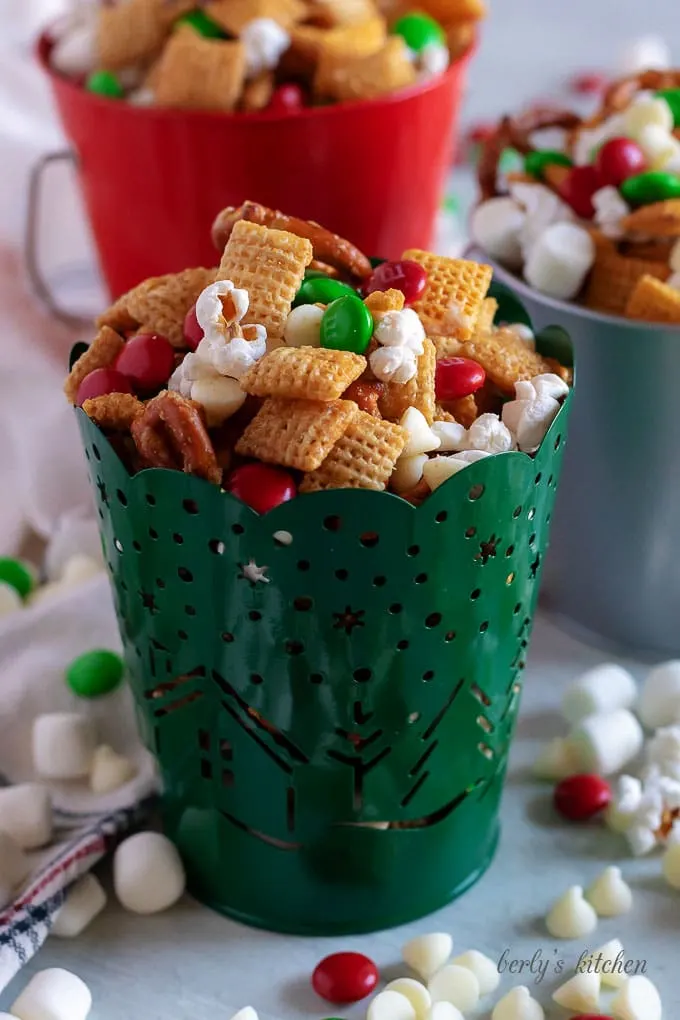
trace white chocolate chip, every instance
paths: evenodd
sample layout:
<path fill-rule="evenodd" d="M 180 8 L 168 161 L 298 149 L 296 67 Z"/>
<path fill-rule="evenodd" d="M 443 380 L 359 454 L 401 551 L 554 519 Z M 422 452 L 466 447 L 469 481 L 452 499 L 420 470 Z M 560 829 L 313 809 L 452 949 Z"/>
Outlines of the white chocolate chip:
<path fill-rule="evenodd" d="M 457 473 L 476 461 L 489 455 L 482 451 L 464 451 L 459 454 L 448 456 L 436 456 L 428 460 L 424 467 L 423 476 L 432 492 L 453 475 Z"/>
<path fill-rule="evenodd" d="M 66 970 L 55 968 L 36 973 L 11 1007 L 11 1014 L 19 1020 L 86 1020 L 91 1010 L 92 998 L 89 988 L 80 978 Z"/>
<path fill-rule="evenodd" d="M 675 889 L 680 889 L 680 843 L 674 843 L 665 851 L 662 862 L 663 873 L 667 883 Z"/>
<path fill-rule="evenodd" d="M 238 381 L 234 378 L 215 374 L 216 375 L 199 378 L 191 384 L 191 399 L 202 406 L 204 410 L 208 427 L 216 427 L 222 424 L 239 410 L 246 400 L 246 393 L 242 390 Z"/>
<path fill-rule="evenodd" d="M 517 986 L 510 991 L 496 1004 L 491 1015 L 491 1020 L 545 1020 L 545 1014 L 541 1005 L 534 999 L 526 986 Z"/>
<path fill-rule="evenodd" d="M 582 938 L 594 931 L 597 925 L 597 916 L 595 910 L 585 899 L 583 895 L 583 889 L 579 886 L 573 886 L 555 902 L 546 918 L 546 926 L 549 933 L 555 938 L 568 939 Z"/>
<path fill-rule="evenodd" d="M 413 456 L 399 456 L 390 479 L 390 486 L 398 493 L 404 493 L 410 491 L 419 483 L 423 476 L 423 470 L 428 458 L 426 454 L 420 454 Z"/>
<path fill-rule="evenodd" d="M 434 421 L 431 430 L 440 440 L 440 450 L 443 452 L 459 452 L 465 449 L 467 445 L 467 431 L 463 425 L 457 422 L 439 421 Z"/>
<path fill-rule="evenodd" d="M 559 987 L 553 994 L 552 998 L 559 1005 L 569 1010 L 573 1010 L 580 1013 L 595 1013 L 599 1008 L 599 1002 L 601 982 L 600 975 L 595 972 L 583 972 L 577 974 Z"/>
<path fill-rule="evenodd" d="M 587 968 L 587 972 L 591 971 L 600 975 L 601 983 L 607 987 L 620 988 L 628 979 L 624 969 L 624 949 L 622 944 L 617 938 L 605 944 L 584 959 L 583 966 Z"/>
<path fill-rule="evenodd" d="M 397 991 L 382 991 L 369 1004 L 367 1012 L 367 1020 L 416 1020 L 415 1011 L 409 999 Z"/>
<path fill-rule="evenodd" d="M 454 964 L 447 964 L 430 979 L 428 988 L 434 1002 L 445 1001 L 451 1003 L 464 1013 L 476 1007 L 480 997 L 480 985 L 476 975 L 470 969 Z"/>
<path fill-rule="evenodd" d="M 570 222 L 558 222 L 550 225 L 539 235 L 531 247 L 524 268 L 524 275 L 528 283 L 543 294 L 563 300 L 570 300 L 578 294 L 595 260 L 595 247 L 592 237 L 585 228 Z"/>
<path fill-rule="evenodd" d="M 661 1020 L 662 1014 L 662 1006 L 659 994 L 654 984 L 647 978 L 639 974 L 628 979 L 612 1001 L 609 1008 L 616 1020 Z"/>
<path fill-rule="evenodd" d="M 241 1009 L 235 1014 L 232 1016 L 231 1020 L 259 1020 L 257 1012 L 252 1006 L 246 1006 Z"/>
<path fill-rule="evenodd" d="M 520 234 L 525 222 L 526 214 L 512 197 L 503 196 L 491 198 L 479 204 L 473 213 L 470 222 L 471 235 L 487 256 L 497 260 L 510 269 L 519 269 L 522 263 L 522 253 L 520 243 Z"/>
<path fill-rule="evenodd" d="M 500 975 L 496 963 L 487 956 L 476 950 L 470 950 L 452 959 L 452 963 L 466 968 L 472 971 L 478 979 L 480 997 L 484 997 L 496 990 L 500 982 Z"/>
<path fill-rule="evenodd" d="M 439 448 L 440 440 L 431 430 L 423 413 L 415 407 L 411 406 L 403 414 L 399 423 L 408 432 L 408 438 L 401 455 L 408 457 L 433 451 Z"/>
<path fill-rule="evenodd" d="M 81 934 L 104 908 L 108 899 L 103 888 L 95 876 L 89 873 L 76 882 L 67 893 L 65 902 L 55 915 L 51 931 L 52 935 L 62 938 L 74 938 Z"/>
<path fill-rule="evenodd" d="M 547 780 L 560 780 L 578 773 L 578 763 L 573 747 L 567 738 L 555 738 L 543 747 L 533 765 L 533 772 L 536 777 Z"/>
<path fill-rule="evenodd" d="M 574 725 L 590 715 L 631 708 L 637 698 L 637 687 L 634 679 L 628 670 L 615 663 L 603 663 L 585 672 L 567 688 L 562 699 L 562 713 L 569 724 Z"/>
<path fill-rule="evenodd" d="M 606 868 L 586 890 L 585 897 L 594 909 L 599 917 L 616 917 L 629 912 L 632 908 L 633 900 L 632 891 L 626 882 L 622 879 L 621 870 L 617 867 L 611 866 Z"/>
<path fill-rule="evenodd" d="M 394 991 L 406 997 L 411 1004 L 415 1012 L 416 1020 L 426 1020 L 427 1015 L 431 1006 L 431 997 L 429 992 L 425 985 L 414 979 L 406 977 L 397 979 L 387 984 L 384 991 Z"/>
<path fill-rule="evenodd" d="M 591 716 L 583 720 L 569 735 L 583 771 L 608 776 L 619 772 L 638 755 L 642 748 L 644 741 L 643 731 L 634 715 L 628 710 L 620 709 L 613 712 Z"/>
<path fill-rule="evenodd" d="M 94 794 L 105 794 L 118 789 L 130 781 L 136 774 L 137 770 L 133 762 L 124 756 L 120 755 L 107 745 L 102 745 L 95 750 L 90 777 L 90 787 Z"/>
<path fill-rule="evenodd" d="M 27 783 L 0 788 L 0 830 L 7 832 L 22 850 L 31 850 L 45 845 L 51 841 L 53 827 L 51 798 L 49 792 L 45 786 L 35 783 Z"/>
<path fill-rule="evenodd" d="M 153 914 L 166 910 L 175 904 L 183 894 L 186 880 L 183 864 L 175 847 L 165 836 L 154 832 L 142 832 L 128 838 L 121 843 L 115 852 L 113 866 L 114 887 L 116 895 L 123 907 L 136 914 Z"/>
<path fill-rule="evenodd" d="M 89 775 L 96 745 L 95 732 L 92 724 L 86 717 L 72 713 L 52 713 L 38 716 L 35 720 L 33 728 L 33 760 L 35 769 L 39 776 L 51 779 L 66 780 L 83 778 Z"/>
<path fill-rule="evenodd" d="M 452 937 L 447 933 L 430 933 L 413 938 L 402 947 L 402 956 L 406 964 L 414 971 L 427 981 L 448 962 L 452 951 Z"/>
<path fill-rule="evenodd" d="M 670 660 L 659 665 L 650 671 L 642 684 L 637 709 L 640 718 L 645 727 L 652 730 L 680 722 L 680 660 Z"/>
<path fill-rule="evenodd" d="M 450 1003 L 442 1001 L 442 1002 L 433 1003 L 427 1016 L 427 1020 L 465 1020 L 464 1016 L 457 1007 Z"/>
<path fill-rule="evenodd" d="M 284 338 L 287 346 L 292 347 L 311 346 L 320 347 L 320 325 L 325 313 L 324 309 L 315 304 L 299 305 L 292 309 L 287 318 L 284 328 Z"/>
<path fill-rule="evenodd" d="M 623 125 L 627 136 L 640 144 L 646 129 L 652 126 L 662 128 L 669 136 L 673 129 L 673 115 L 669 105 L 664 99 L 642 95 L 638 95 L 634 101 L 623 112 Z"/>

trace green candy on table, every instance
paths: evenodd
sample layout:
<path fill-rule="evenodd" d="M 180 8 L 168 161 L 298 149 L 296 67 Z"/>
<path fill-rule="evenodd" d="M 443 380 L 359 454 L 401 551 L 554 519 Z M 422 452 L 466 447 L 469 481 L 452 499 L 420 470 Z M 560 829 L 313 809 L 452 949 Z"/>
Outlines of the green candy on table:
<path fill-rule="evenodd" d="M 660 90 L 655 93 L 656 98 L 664 99 L 670 108 L 674 119 L 674 127 L 680 127 L 680 87 L 673 89 L 664 89 Z"/>
<path fill-rule="evenodd" d="M 4 582 L 14 588 L 21 597 L 23 599 L 27 598 L 35 586 L 35 576 L 31 567 L 22 561 L 17 559 L 6 557 L 0 557 L 0 582 Z"/>
<path fill-rule="evenodd" d="M 329 304 L 340 297 L 348 295 L 356 297 L 356 292 L 353 288 L 346 284 L 322 274 L 318 276 L 311 276 L 303 282 L 293 302 L 293 307 L 308 304 Z"/>
<path fill-rule="evenodd" d="M 362 300 L 355 294 L 349 294 L 335 300 L 328 307 L 321 321 L 320 332 L 320 344 L 325 348 L 347 351 L 362 355 L 366 350 L 372 337 L 374 325 L 371 313 Z"/>
<path fill-rule="evenodd" d="M 571 159 L 565 154 L 556 150 L 545 149 L 527 153 L 524 159 L 524 166 L 526 173 L 538 179 L 542 179 L 544 175 L 546 167 L 550 165 L 557 165 L 567 167 L 571 167 L 573 164 Z"/>
<path fill-rule="evenodd" d="M 632 206 L 640 206 L 676 198 L 680 198 L 680 175 L 675 173 L 660 171 L 648 171 L 628 178 L 620 186 L 620 192 L 624 199 Z"/>
<path fill-rule="evenodd" d="M 124 90 L 115 74 L 113 72 L 105 70 L 100 70 L 92 73 L 88 78 L 86 84 L 86 89 L 93 93 L 111 98 L 122 98 L 124 95 Z"/>
<path fill-rule="evenodd" d="M 173 28 L 181 27 L 185 25 L 190 27 L 203 37 L 208 38 L 226 38 L 225 33 L 219 25 L 214 21 L 202 10 L 197 9 L 179 17 L 174 24 Z"/>
<path fill-rule="evenodd" d="M 393 34 L 401 35 L 410 49 L 418 54 L 427 46 L 445 44 L 445 34 L 440 24 L 428 15 L 423 13 L 413 12 L 405 15 L 396 21 L 392 29 Z"/>
<path fill-rule="evenodd" d="M 121 656 L 111 651 L 101 649 L 85 653 L 73 660 L 66 670 L 65 676 L 67 684 L 74 694 L 82 698 L 97 698 L 112 692 L 120 685 L 124 674 L 124 664 Z"/>

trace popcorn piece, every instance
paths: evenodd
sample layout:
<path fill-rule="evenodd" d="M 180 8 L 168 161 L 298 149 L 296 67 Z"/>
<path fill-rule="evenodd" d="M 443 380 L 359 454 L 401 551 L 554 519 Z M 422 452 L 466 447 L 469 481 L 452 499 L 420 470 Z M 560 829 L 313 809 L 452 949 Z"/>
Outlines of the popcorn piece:
<path fill-rule="evenodd" d="M 48 790 L 39 783 L 25 783 L 7 787 L 0 787 L 0 829 L 10 835 L 19 847 L 24 850 L 31 850 L 45 845 L 51 841 L 53 827 L 51 798 Z"/>
<path fill-rule="evenodd" d="M 527 390 L 519 390 L 518 399 L 505 403 L 502 410 L 502 420 L 514 437 L 518 447 L 522 451 L 530 453 L 537 451 L 559 411 L 560 404 L 552 397 L 519 398 L 519 393 Z"/>
<path fill-rule="evenodd" d="M 9 834 L 0 829 L 0 911 L 12 900 L 13 893 L 28 875 L 30 868 L 28 859 L 21 848 Z"/>
<path fill-rule="evenodd" d="M 594 909 L 599 917 L 615 917 L 627 913 L 631 910 L 633 902 L 632 891 L 622 877 L 620 869 L 612 866 L 605 869 L 585 892 L 585 897 Z"/>
<path fill-rule="evenodd" d="M 496 963 L 488 957 L 476 950 L 470 950 L 452 959 L 452 964 L 467 968 L 473 972 L 478 980 L 480 998 L 494 992 L 500 983 L 500 976 Z"/>
<path fill-rule="evenodd" d="M 636 813 L 642 801 L 642 784 L 639 779 L 627 775 L 623 775 L 618 778 L 613 794 L 613 798 L 606 810 L 604 816 L 606 824 L 612 831 L 624 833 L 634 824 Z"/>
<path fill-rule="evenodd" d="M 552 997 L 557 1004 L 572 1011 L 595 1013 L 599 1008 L 601 978 L 598 973 L 583 972 L 576 975 L 557 988 Z"/>
<path fill-rule="evenodd" d="M 479 204 L 472 214 L 470 228 L 473 239 L 491 259 L 496 259 L 510 269 L 519 269 L 522 264 L 522 251 L 520 243 L 520 235 L 526 220 L 526 213 L 512 197 L 503 196 L 489 199 Z"/>
<path fill-rule="evenodd" d="M 454 964 L 447 964 L 430 979 L 428 986 L 433 1002 L 444 1001 L 449 1002 L 458 1008 L 463 1013 L 476 1008 L 480 997 L 480 985 L 476 974 L 470 969 Z"/>
<path fill-rule="evenodd" d="M 33 760 L 36 771 L 41 777 L 57 780 L 67 780 L 83 778 L 90 773 L 95 749 L 95 732 L 92 723 L 85 717 L 72 713 L 53 713 L 38 716 L 35 720 L 33 728 Z"/>
<path fill-rule="evenodd" d="M 118 789 L 130 781 L 138 773 L 135 765 L 127 758 L 117 753 L 107 745 L 101 745 L 96 750 L 93 758 L 90 779 L 90 787 L 94 794 L 105 794 Z"/>
<path fill-rule="evenodd" d="M 249 308 L 249 296 L 246 290 L 236 287 L 232 281 L 227 279 L 221 279 L 206 287 L 198 297 L 195 308 L 196 318 L 209 345 L 218 344 L 233 338 L 229 328 L 242 320 Z"/>
<path fill-rule="evenodd" d="M 240 32 L 239 37 L 245 50 L 246 68 L 246 77 L 253 78 L 265 71 L 276 69 L 281 56 L 290 46 L 290 36 L 281 25 L 271 18 L 261 17 L 249 21 Z"/>
<path fill-rule="evenodd" d="M 279 347 L 265 355 L 258 363 L 241 377 L 241 386 L 246 393 L 262 397 L 299 398 L 307 400 L 330 401 L 338 399 L 353 382 L 361 376 L 366 367 L 366 358 L 351 352 L 317 347 Z"/>
<path fill-rule="evenodd" d="M 406 346 L 398 347 L 380 347 L 369 355 L 369 363 L 375 377 L 385 383 L 405 384 L 415 377 L 417 373 L 417 356 L 415 352 Z"/>
<path fill-rule="evenodd" d="M 637 698 L 637 689 L 635 681 L 629 671 L 614 663 L 604 663 L 587 671 L 569 686 L 562 699 L 562 713 L 568 723 L 574 725 L 590 715 L 631 708 Z"/>
<path fill-rule="evenodd" d="M 616 1020 L 661 1020 L 662 1014 L 662 1003 L 658 992 L 654 984 L 647 977 L 640 975 L 635 975 L 627 980 L 611 1003 L 609 1008 Z"/>
<path fill-rule="evenodd" d="M 526 986 L 517 986 L 510 991 L 496 1004 L 491 1015 L 491 1020 L 545 1020 L 545 1013 L 540 1004 L 534 999 Z"/>
<path fill-rule="evenodd" d="M 466 443 L 468 449 L 494 454 L 506 452 L 515 448 L 515 442 L 509 430 L 496 414 L 487 413 L 479 416 L 468 429 Z"/>
<path fill-rule="evenodd" d="M 89 988 L 79 977 L 63 969 L 53 968 L 35 974 L 10 1008 L 12 1016 L 20 1020 L 85 1020 L 89 1016 L 92 1004 L 92 998 Z"/>
<path fill-rule="evenodd" d="M 390 990 L 381 992 L 370 1001 L 367 1012 L 367 1020 L 416 1020 L 416 1013 L 409 999 L 397 991 Z"/>
<path fill-rule="evenodd" d="M 184 892 L 186 879 L 183 864 L 175 847 L 165 836 L 154 832 L 142 832 L 125 839 L 116 850 L 113 863 L 113 876 L 116 895 L 122 905 L 131 912 L 144 915 L 158 913 L 168 909 L 180 899 Z"/>
<path fill-rule="evenodd" d="M 426 1020 L 431 1004 L 431 997 L 427 988 L 420 982 L 411 978 L 406 977 L 397 979 L 390 982 L 386 985 L 384 991 L 394 991 L 406 997 L 411 1004 L 415 1012 L 416 1020 Z"/>
<path fill-rule="evenodd" d="M 399 424 L 408 432 L 408 438 L 402 453 L 403 457 L 412 457 L 416 455 L 430 452 L 439 448 L 440 440 L 430 428 L 423 414 L 416 407 L 410 407 L 404 413 Z"/>
<path fill-rule="evenodd" d="M 680 726 L 672 726 L 659 729 L 648 742 L 645 749 L 646 762 L 648 766 L 656 766 L 661 775 L 680 782 Z"/>
<path fill-rule="evenodd" d="M 443 452 L 459 452 L 467 448 L 467 431 L 464 426 L 456 422 L 443 421 L 435 420 L 431 427 L 431 431 L 440 441 L 440 445 L 439 449 Z"/>
<path fill-rule="evenodd" d="M 573 886 L 555 902 L 546 918 L 546 926 L 548 931 L 553 937 L 563 939 L 575 939 L 582 938 L 594 931 L 597 925 L 597 915 L 594 909 L 585 899 L 583 895 L 583 889 L 579 886 Z"/>
<path fill-rule="evenodd" d="M 375 328 L 374 336 L 382 346 L 391 347 L 405 347 L 409 348 L 419 355 L 423 353 L 423 344 L 426 334 L 422 323 L 417 313 L 411 307 L 397 311 L 391 311 L 382 315 Z"/>
<path fill-rule="evenodd" d="M 402 454 L 398 459 L 390 479 L 390 487 L 399 494 L 407 493 L 416 487 L 423 477 L 424 466 L 429 461 L 426 453 L 407 457 Z"/>
<path fill-rule="evenodd" d="M 383 417 L 391 421 L 399 421 L 404 412 L 410 407 L 414 407 L 422 413 L 429 425 L 433 422 L 435 414 L 435 385 L 437 354 L 435 346 L 432 340 L 425 338 L 423 342 L 423 351 L 417 359 L 415 376 L 402 385 L 392 382 L 385 384 L 383 391 L 379 398 L 378 406 Z M 395 348 L 399 351 L 405 348 Z"/>
<path fill-rule="evenodd" d="M 239 455 L 310 472 L 318 468 L 328 455 L 335 444 L 347 430 L 353 418 L 360 413 L 354 401 L 339 400 L 331 401 L 287 400 L 280 398 L 268 398 L 235 445 Z"/>
<path fill-rule="evenodd" d="M 104 908 L 107 902 L 107 897 L 103 888 L 95 876 L 90 873 L 85 875 L 74 884 L 67 892 L 65 902 L 55 915 L 51 930 L 51 934 L 59 938 L 74 938 L 81 934 Z"/>
<path fill-rule="evenodd" d="M 649 730 L 680 723 L 680 660 L 670 660 L 652 669 L 643 682 L 637 708 L 640 719 Z"/>
<path fill-rule="evenodd" d="M 570 740 L 574 747 L 582 769 L 587 772 L 593 772 L 603 776 L 612 775 L 620 771 L 637 756 L 642 748 L 644 740 L 643 731 L 634 715 L 625 709 L 620 709 L 609 713 L 591 716 L 583 720 L 570 734 Z"/>
<path fill-rule="evenodd" d="M 247 395 L 242 389 L 237 379 L 224 376 L 217 376 L 200 378 L 193 382 L 191 386 L 190 396 L 192 400 L 201 405 L 205 413 L 207 427 L 219 426 L 238 411 L 245 401 Z"/>
<path fill-rule="evenodd" d="M 533 766 L 533 774 L 539 778 L 547 780 L 561 780 L 577 773 L 578 769 L 578 762 L 573 748 L 569 740 L 564 738 L 554 738 L 541 751 Z"/>
<path fill-rule="evenodd" d="M 587 967 L 588 971 L 592 970 L 600 976 L 602 985 L 614 988 L 620 988 L 628 979 L 624 969 L 624 953 L 623 944 L 617 939 L 613 939 L 585 958 L 584 963 Z"/>
<path fill-rule="evenodd" d="M 5 582 L 0 581 L 0 618 L 23 608 L 24 602 L 15 587 Z"/>
<path fill-rule="evenodd" d="M 451 936 L 447 933 L 430 933 L 413 938 L 402 947 L 402 956 L 405 962 L 409 967 L 426 980 L 428 980 L 446 964 L 450 957 L 453 945 Z"/>
<path fill-rule="evenodd" d="M 464 469 L 478 459 L 482 459 L 489 455 L 481 451 L 466 451 L 450 456 L 439 456 L 429 459 L 423 470 L 423 477 L 432 491 L 437 488 L 453 475 Z"/>
<path fill-rule="evenodd" d="M 124 346 L 124 339 L 106 325 L 100 325 L 99 331 L 93 342 L 73 365 L 64 385 L 64 391 L 70 403 L 75 404 L 80 385 L 87 375 L 99 368 L 111 367 Z"/>
<path fill-rule="evenodd" d="M 595 260 L 595 248 L 591 235 L 585 228 L 573 223 L 559 222 L 548 226 L 535 240 L 528 253 L 524 268 L 524 275 L 528 283 L 544 294 L 563 300 L 572 299 L 578 294 Z"/>
<path fill-rule="evenodd" d="M 623 238 L 625 231 L 621 221 L 630 213 L 630 208 L 621 195 L 618 189 L 612 186 L 606 186 L 593 193 L 592 202 L 595 209 L 594 223 L 601 229 L 604 236 L 613 240 Z"/>
<path fill-rule="evenodd" d="M 288 347 L 300 347 L 305 346 L 320 347 L 320 326 L 325 310 L 317 305 L 301 305 L 292 309 L 286 321 L 283 336 Z"/>

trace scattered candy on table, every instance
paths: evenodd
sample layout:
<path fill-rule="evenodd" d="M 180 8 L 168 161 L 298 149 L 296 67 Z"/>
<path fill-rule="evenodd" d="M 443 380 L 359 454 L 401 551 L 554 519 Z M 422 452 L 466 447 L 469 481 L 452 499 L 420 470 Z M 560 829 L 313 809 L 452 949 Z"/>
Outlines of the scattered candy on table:
<path fill-rule="evenodd" d="M 107 895 L 97 878 L 89 872 L 81 878 L 70 888 L 65 901 L 55 915 L 51 930 L 52 935 L 59 938 L 77 938 L 101 912 L 107 904 Z"/>
<path fill-rule="evenodd" d="M 162 834 L 154 832 L 141 832 L 127 838 L 115 850 L 113 862 L 113 878 L 116 897 L 124 908 L 136 914 L 146 915 L 158 913 L 170 908 L 181 898 L 185 890 L 186 878 L 183 864 L 175 846 Z"/>
<path fill-rule="evenodd" d="M 576 774 L 564 779 L 556 787 L 554 793 L 554 801 L 556 809 L 566 819 L 574 821 L 588 820 L 606 809 L 612 798 L 612 792 L 610 784 L 600 776 L 589 774 Z"/>

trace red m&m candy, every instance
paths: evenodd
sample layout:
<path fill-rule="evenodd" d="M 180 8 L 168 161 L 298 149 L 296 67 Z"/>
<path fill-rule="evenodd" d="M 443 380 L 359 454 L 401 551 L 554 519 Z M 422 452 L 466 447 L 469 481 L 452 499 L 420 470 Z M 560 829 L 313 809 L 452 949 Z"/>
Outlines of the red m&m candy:
<path fill-rule="evenodd" d="M 600 776 L 592 774 L 578 774 L 561 781 L 554 790 L 554 804 L 557 811 L 565 818 L 571 821 L 585 821 L 602 812 L 608 805 L 612 798 L 612 792 L 610 784 Z"/>
<path fill-rule="evenodd" d="M 460 357 L 451 357 L 438 360 L 436 366 L 435 389 L 437 398 L 444 401 L 459 399 L 475 392 L 483 386 L 486 376 L 485 371 L 482 366 L 472 359 Z"/>
<path fill-rule="evenodd" d="M 235 469 L 229 476 L 225 488 L 262 515 L 277 506 L 295 497 L 296 493 L 295 483 L 291 475 L 281 469 L 262 464 L 248 464 Z"/>
<path fill-rule="evenodd" d="M 272 94 L 267 110 L 273 112 L 280 114 L 293 114 L 299 112 L 304 106 L 304 94 L 302 88 L 295 83 L 287 83 L 278 87 Z"/>
<path fill-rule="evenodd" d="M 114 393 L 132 393 L 132 387 L 128 378 L 119 371 L 111 368 L 100 368 L 89 373 L 81 382 L 77 392 L 76 405 L 81 407 L 86 400 Z"/>
<path fill-rule="evenodd" d="M 594 215 L 595 211 L 592 201 L 593 194 L 602 187 L 602 182 L 596 168 L 592 166 L 574 166 L 567 174 L 558 189 L 560 196 L 574 211 L 580 217 L 584 219 L 591 219 Z"/>
<path fill-rule="evenodd" d="M 194 305 L 187 314 L 184 321 L 183 330 L 184 339 L 190 350 L 195 351 L 204 336 L 203 330 L 199 324 L 196 314 L 196 306 Z"/>
<path fill-rule="evenodd" d="M 643 151 L 636 141 L 623 137 L 612 139 L 604 144 L 597 153 L 595 164 L 596 169 L 602 184 L 617 187 L 625 180 L 643 171 L 646 166 L 646 159 Z"/>
<path fill-rule="evenodd" d="M 335 1004 L 351 1003 L 364 998 L 372 992 L 378 981 L 378 971 L 376 965 L 365 955 L 353 952 L 339 952 L 326 957 L 316 967 L 312 976 L 312 986 L 318 995 Z"/>
<path fill-rule="evenodd" d="M 402 260 L 398 261 L 387 261 L 378 265 L 369 279 L 364 286 L 363 291 L 365 297 L 375 291 L 385 291 L 389 289 L 395 289 L 400 291 L 404 294 L 405 304 L 412 304 L 423 294 L 427 281 L 427 272 L 421 265 L 411 260 Z"/>
<path fill-rule="evenodd" d="M 129 339 L 118 356 L 115 367 L 130 380 L 135 389 L 145 392 L 160 388 L 166 384 L 174 369 L 175 359 L 174 349 L 167 339 L 155 334 L 139 334 Z"/>

